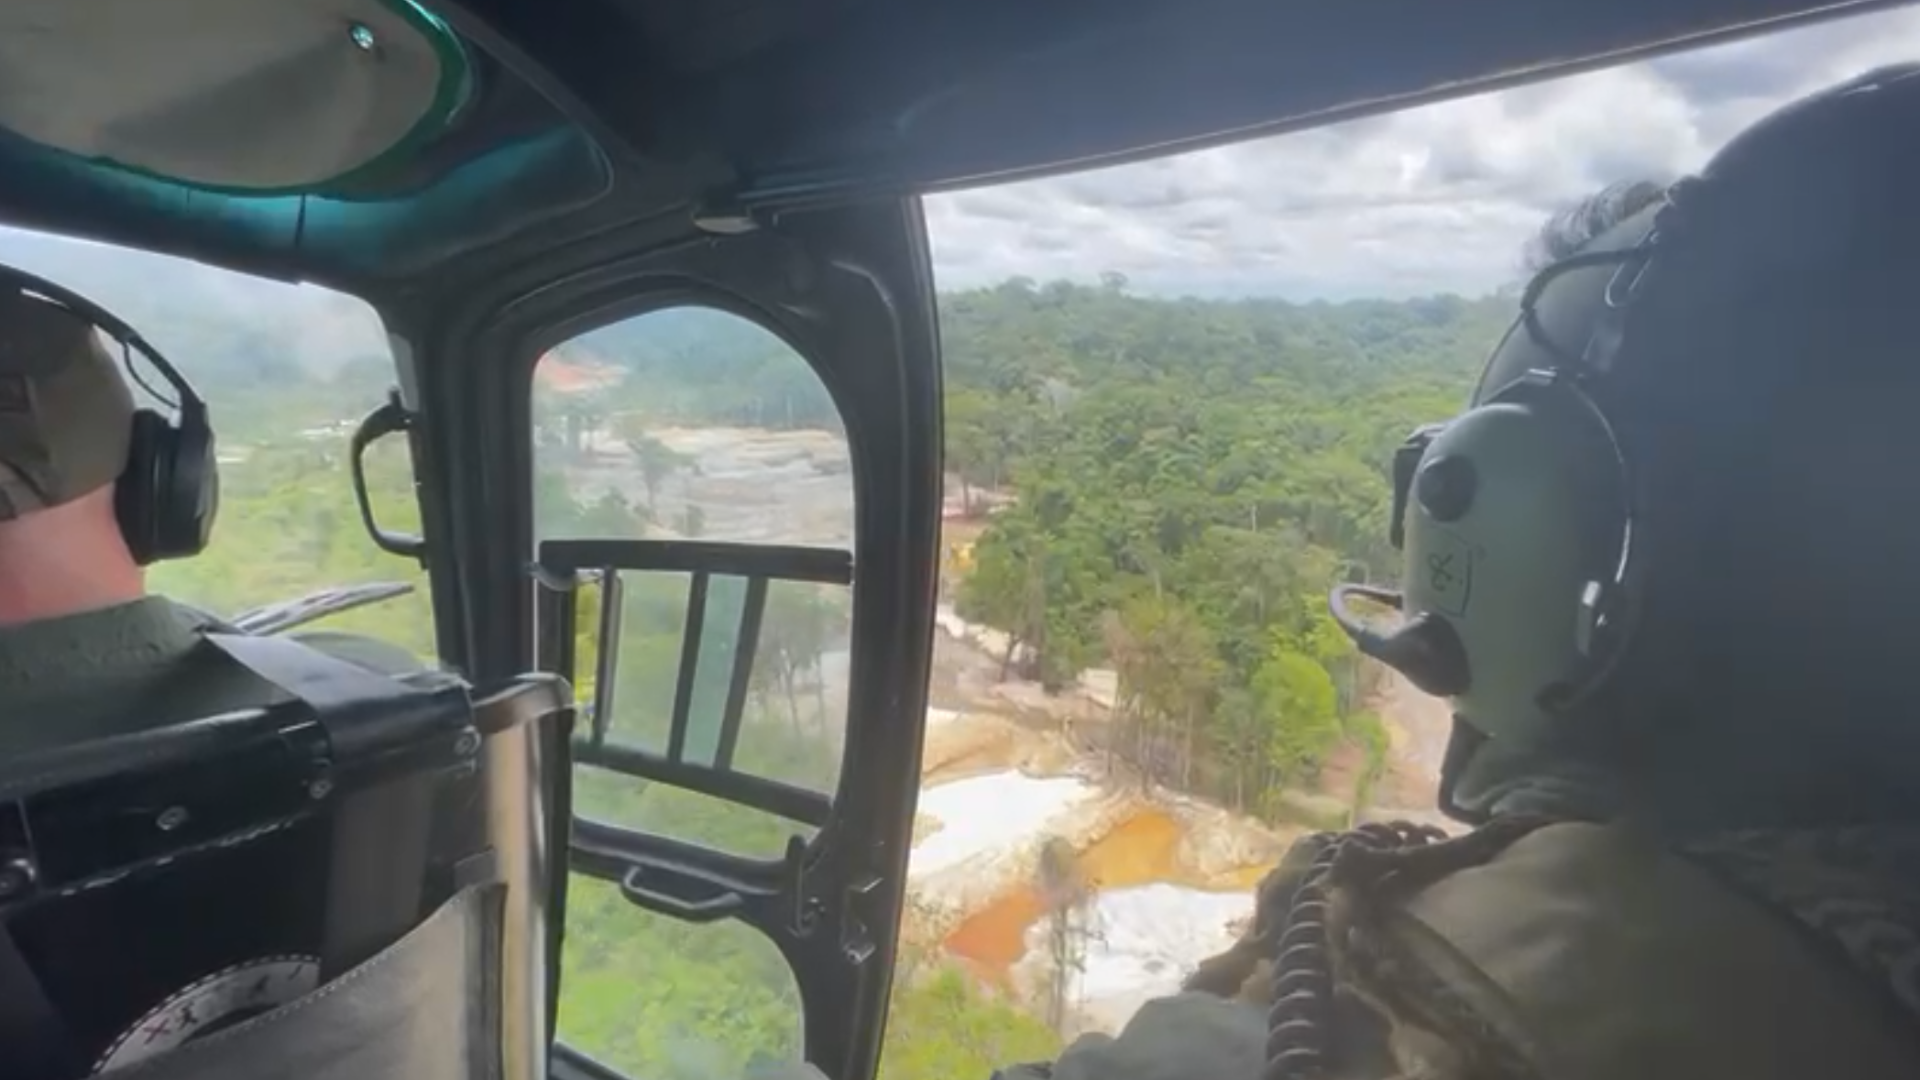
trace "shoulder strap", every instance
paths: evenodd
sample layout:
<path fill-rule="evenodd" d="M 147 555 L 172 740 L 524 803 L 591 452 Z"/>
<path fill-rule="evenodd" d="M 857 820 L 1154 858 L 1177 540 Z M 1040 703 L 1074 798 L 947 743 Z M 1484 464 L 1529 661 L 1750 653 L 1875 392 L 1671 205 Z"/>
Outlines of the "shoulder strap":
<path fill-rule="evenodd" d="M 334 810 L 322 976 L 327 979 L 358 964 L 410 930 L 422 914 L 434 810 L 436 784 L 426 777 L 405 777 L 349 796 Z M 420 688 L 284 638 L 208 632 L 204 639 L 237 663 L 312 708 L 340 756 L 352 756 L 460 719 L 468 702 L 463 687 Z"/>
<path fill-rule="evenodd" d="M 382 743 L 407 740 L 458 720 L 469 708 L 464 685 L 449 683 L 428 687 L 417 686 L 285 638 L 209 631 L 202 638 L 248 671 L 310 707 L 328 734 L 337 755 L 350 758 Z"/>

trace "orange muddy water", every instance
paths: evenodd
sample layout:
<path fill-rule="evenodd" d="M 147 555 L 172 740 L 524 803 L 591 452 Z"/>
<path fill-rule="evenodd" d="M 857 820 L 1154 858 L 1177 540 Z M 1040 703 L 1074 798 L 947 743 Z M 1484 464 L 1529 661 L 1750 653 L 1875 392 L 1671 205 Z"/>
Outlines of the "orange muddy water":
<path fill-rule="evenodd" d="M 1181 825 L 1164 812 L 1149 809 L 1129 817 L 1078 853 L 1075 863 L 1083 880 L 1094 890 L 1113 889 L 1163 882 L 1230 891 L 1250 890 L 1266 870 L 1258 866 L 1206 882 L 1184 880 L 1176 857 L 1182 836 Z M 1007 891 L 957 924 L 944 941 L 947 951 L 970 962 L 991 978 L 1000 979 L 1026 953 L 1025 936 L 1029 927 L 1042 916 L 1044 904 L 1036 888 L 1026 884 Z"/>

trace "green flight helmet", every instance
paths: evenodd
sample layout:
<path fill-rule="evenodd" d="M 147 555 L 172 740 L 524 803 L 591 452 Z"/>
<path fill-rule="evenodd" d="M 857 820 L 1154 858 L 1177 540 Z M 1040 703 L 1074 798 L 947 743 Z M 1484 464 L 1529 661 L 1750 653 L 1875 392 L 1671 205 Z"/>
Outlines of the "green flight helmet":
<path fill-rule="evenodd" d="M 1429 693 L 1450 698 L 1459 718 L 1487 737 L 1532 739 L 1554 714 L 1570 708 L 1603 678 L 1632 613 L 1626 577 L 1633 569 L 1631 495 L 1624 457 L 1608 418 L 1584 388 L 1583 379 L 1549 343 L 1586 342 L 1637 246 L 1651 233 L 1659 202 L 1629 216 L 1582 249 L 1581 260 L 1537 281 L 1516 321 L 1491 355 L 1466 412 L 1452 421 L 1416 430 L 1396 457 L 1392 539 L 1405 555 L 1401 591 L 1349 586 L 1336 591 L 1335 614 L 1363 651 L 1392 666 Z M 1347 608 L 1346 598 L 1358 592 L 1400 607 L 1404 620 L 1395 631 L 1374 630 Z"/>

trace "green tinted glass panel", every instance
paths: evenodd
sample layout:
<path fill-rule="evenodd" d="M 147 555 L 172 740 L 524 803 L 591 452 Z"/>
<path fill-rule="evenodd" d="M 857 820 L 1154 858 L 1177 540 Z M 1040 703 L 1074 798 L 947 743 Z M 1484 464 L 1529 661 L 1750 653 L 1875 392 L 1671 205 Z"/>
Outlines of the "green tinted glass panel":
<path fill-rule="evenodd" d="M 581 817 L 698 844 L 744 857 L 773 860 L 782 857 L 792 835 L 809 841 L 818 830 L 754 808 L 660 782 L 638 778 L 583 763 L 575 768 L 575 810 Z"/>
<path fill-rule="evenodd" d="M 779 1064 L 792 1066 L 803 1054 L 802 1009 L 797 983 L 776 946 L 756 930 L 734 920 L 696 926 L 646 911 L 627 902 L 612 884 L 575 875 L 570 888 L 558 1030 L 559 1039 L 631 1077 L 649 1080 L 730 1080 Z"/>
<path fill-rule="evenodd" d="M 745 579 L 722 575 L 708 578 L 694 677 L 690 695 L 683 759 L 690 763 L 717 765 L 725 718 L 737 662 L 741 657 L 740 642 L 749 585 Z"/>

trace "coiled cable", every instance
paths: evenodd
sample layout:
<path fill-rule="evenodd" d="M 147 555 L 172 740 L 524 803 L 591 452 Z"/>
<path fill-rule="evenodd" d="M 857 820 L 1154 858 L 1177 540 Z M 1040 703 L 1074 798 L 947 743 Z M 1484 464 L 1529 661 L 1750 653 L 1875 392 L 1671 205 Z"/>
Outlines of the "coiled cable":
<path fill-rule="evenodd" d="M 1331 1018 L 1334 990 L 1327 926 L 1329 876 L 1342 851 L 1354 846 L 1374 851 L 1396 851 L 1424 847 L 1447 837 L 1437 826 L 1404 821 L 1365 824 L 1349 831 L 1320 833 L 1301 841 L 1312 854 L 1277 929 L 1268 1018 L 1267 1064 L 1263 1080 L 1307 1080 L 1325 1074 L 1332 1054 Z"/>

